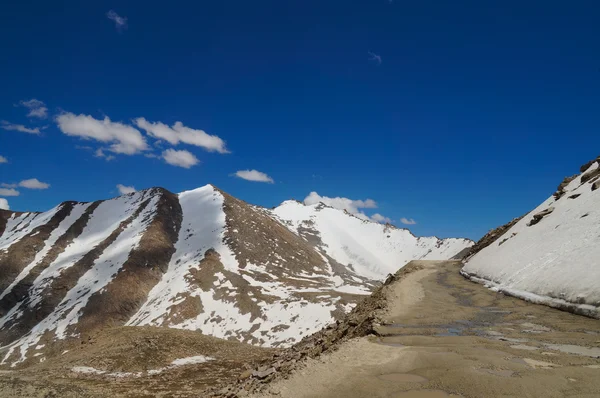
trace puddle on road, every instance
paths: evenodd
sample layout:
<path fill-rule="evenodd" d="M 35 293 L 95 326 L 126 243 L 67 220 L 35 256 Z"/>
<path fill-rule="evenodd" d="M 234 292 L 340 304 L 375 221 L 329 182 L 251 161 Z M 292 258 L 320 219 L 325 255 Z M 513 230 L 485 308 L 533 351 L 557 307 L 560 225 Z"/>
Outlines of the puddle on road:
<path fill-rule="evenodd" d="M 452 396 L 441 390 L 416 390 L 412 391 L 403 392 L 397 395 L 396 394 L 396 398 L 446 398 Z"/>
<path fill-rule="evenodd" d="M 596 347 L 585 347 L 576 345 L 562 344 L 545 344 L 544 346 L 550 349 L 560 351 L 565 353 L 586 356 L 594 358 L 600 358 L 600 348 Z"/>
<path fill-rule="evenodd" d="M 542 325 L 527 322 L 519 324 L 521 328 L 528 328 L 521 331 L 524 333 L 541 333 L 550 332 L 553 330 L 549 328 Z"/>
<path fill-rule="evenodd" d="M 429 324 L 419 325 L 393 324 L 383 325 L 384 327 L 396 329 L 407 329 L 407 331 L 418 329 L 420 330 L 416 333 L 410 334 L 393 333 L 392 335 L 404 336 L 417 335 L 431 335 L 440 337 L 455 336 L 462 336 L 467 330 L 472 329 L 474 325 L 473 322 L 466 320 L 458 320 L 449 324 Z"/>
<path fill-rule="evenodd" d="M 386 374 L 378 376 L 379 379 L 387 381 L 404 383 L 405 382 L 421 383 L 429 380 L 421 376 L 405 373 L 389 373 L 391 374 Z"/>
<path fill-rule="evenodd" d="M 413 329 L 417 328 L 422 329 L 433 329 L 456 328 L 463 328 L 473 327 L 473 322 L 468 320 L 457 320 L 453 322 L 448 324 L 387 324 L 382 326 L 394 328 L 404 328 Z"/>
<path fill-rule="evenodd" d="M 533 351 L 538 350 L 538 347 L 531 346 L 522 344 L 518 344 L 514 345 L 510 345 L 510 347 L 514 349 L 525 350 Z"/>
<path fill-rule="evenodd" d="M 442 332 L 435 335 L 435 336 L 442 337 L 454 336 L 458 336 L 462 335 L 462 330 L 458 328 L 448 328 L 447 327 L 446 332 Z"/>

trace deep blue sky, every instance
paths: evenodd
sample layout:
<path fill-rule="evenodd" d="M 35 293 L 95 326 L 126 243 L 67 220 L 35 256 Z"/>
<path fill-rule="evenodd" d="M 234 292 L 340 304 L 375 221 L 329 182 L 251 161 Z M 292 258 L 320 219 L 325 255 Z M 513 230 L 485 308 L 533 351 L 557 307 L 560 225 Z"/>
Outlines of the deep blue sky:
<path fill-rule="evenodd" d="M 0 183 L 15 183 L 32 177 L 52 185 L 47 191 L 18 188 L 20 196 L 7 197 L 12 210 L 45 210 L 64 200 L 94 200 L 117 195 L 116 184 L 132 185 L 139 189 L 159 185 L 175 192 L 211 183 L 246 201 L 271 207 L 288 198 L 302 199 L 314 190 L 322 195 L 377 200 L 379 207 L 376 211 L 398 222 L 402 216 L 418 221 L 410 229 L 420 235 L 481 237 L 486 231 L 528 211 L 552 193 L 564 176 L 576 173 L 580 165 L 600 153 L 600 3 L 596 1 L 363 1 L 168 1 L 23 1 L 4 3 L 0 9 L 0 120 L 33 128 L 47 126 L 40 135 L 0 130 L 0 154 L 10 161 L 0 165 Z M 193 152 L 202 163 L 186 170 L 142 155 L 118 155 L 111 162 L 93 156 L 93 152 L 75 146 L 107 147 L 100 142 L 63 135 L 53 119 L 63 111 L 128 123 L 138 116 L 172 125 L 176 121 L 224 139 L 231 154 L 210 153 L 194 145 L 178 144 L 175 149 Z M 13 105 L 35 97 L 48 106 L 48 119 L 27 118 L 27 109 Z M 273 177 L 275 184 L 250 182 L 231 176 L 236 170 L 257 169 Z M 110 9 L 127 19 L 128 28 L 119 32 L 106 15 Z M 381 56 L 381 65 L 369 55 L 369 51 Z"/>

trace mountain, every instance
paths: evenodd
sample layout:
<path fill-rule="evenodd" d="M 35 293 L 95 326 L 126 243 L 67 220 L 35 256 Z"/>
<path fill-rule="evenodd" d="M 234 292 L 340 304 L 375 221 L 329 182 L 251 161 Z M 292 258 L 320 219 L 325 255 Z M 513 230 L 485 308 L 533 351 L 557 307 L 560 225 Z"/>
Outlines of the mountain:
<path fill-rule="evenodd" d="M 507 294 L 600 319 L 600 156 L 582 166 L 578 175 L 566 178 L 558 187 L 555 193 L 529 213 L 491 232 L 473 247 L 476 253 L 469 258 L 462 271 L 465 276 Z"/>
<path fill-rule="evenodd" d="M 340 264 L 345 274 L 350 274 L 350 278 L 381 279 L 390 273 L 394 273 L 405 264 L 415 259 L 448 259 L 474 243 L 470 240 L 453 238 L 441 239 L 434 237 L 416 237 L 407 229 L 401 229 L 389 224 L 384 225 L 372 222 L 353 216 L 346 212 L 327 206 L 322 203 L 308 206 L 296 201 L 285 201 L 272 212 L 277 216 L 296 233 L 314 245 L 320 253 L 327 257 L 333 268 Z"/>
<path fill-rule="evenodd" d="M 87 334 L 109 326 L 160 326 L 198 331 L 206 335 L 264 346 L 288 346 L 328 324 L 350 310 L 384 278 L 414 259 L 446 259 L 471 246 L 473 242 L 463 239 L 416 238 L 407 230 L 362 220 L 342 211 L 321 205 L 305 206 L 296 202 L 286 202 L 272 210 L 250 205 L 209 185 L 176 195 L 162 188 L 153 188 L 106 200 L 88 203 L 65 202 L 44 213 L 24 213 L 0 211 L 0 349 L 1 364 L 17 364 L 37 356 L 35 352 L 56 341 Z"/>

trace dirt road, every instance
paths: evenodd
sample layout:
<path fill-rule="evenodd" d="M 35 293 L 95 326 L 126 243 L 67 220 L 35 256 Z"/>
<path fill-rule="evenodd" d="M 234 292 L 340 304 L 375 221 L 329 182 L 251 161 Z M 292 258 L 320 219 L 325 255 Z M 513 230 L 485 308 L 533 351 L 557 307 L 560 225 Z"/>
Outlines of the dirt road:
<path fill-rule="evenodd" d="M 600 321 L 574 315 L 499 294 L 464 279 L 458 274 L 460 262 L 414 262 L 410 266 L 417 269 L 395 285 L 388 299 L 388 310 L 383 317 L 385 325 L 376 328 L 381 337 L 371 336 L 346 342 L 335 352 L 309 362 L 289 378 L 273 383 L 262 397 L 271 396 L 292 398 L 309 397 L 391 397 L 395 398 L 482 397 L 600 397 Z"/>

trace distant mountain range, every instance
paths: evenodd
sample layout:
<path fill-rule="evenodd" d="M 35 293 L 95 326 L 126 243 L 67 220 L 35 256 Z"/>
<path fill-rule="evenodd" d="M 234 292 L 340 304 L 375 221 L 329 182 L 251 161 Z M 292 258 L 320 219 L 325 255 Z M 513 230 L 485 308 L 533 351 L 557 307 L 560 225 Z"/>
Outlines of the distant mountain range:
<path fill-rule="evenodd" d="M 65 202 L 44 213 L 23 213 L 0 210 L 0 361 L 4 364 L 17 364 L 32 358 L 37 350 L 54 341 L 87 334 L 107 326 L 161 326 L 199 331 L 203 334 L 265 346 L 289 346 L 345 314 L 387 276 L 414 259 L 448 259 L 474 245 L 469 239 L 440 239 L 433 237 L 416 237 L 408 230 L 363 220 L 343 211 L 320 204 L 308 206 L 290 200 L 271 210 L 248 204 L 209 185 L 197 189 L 176 194 L 161 188 L 153 188 L 110 199 L 88 203 Z"/>

